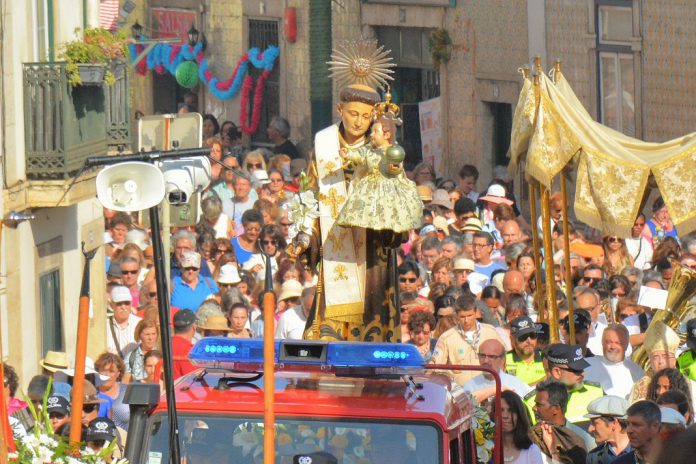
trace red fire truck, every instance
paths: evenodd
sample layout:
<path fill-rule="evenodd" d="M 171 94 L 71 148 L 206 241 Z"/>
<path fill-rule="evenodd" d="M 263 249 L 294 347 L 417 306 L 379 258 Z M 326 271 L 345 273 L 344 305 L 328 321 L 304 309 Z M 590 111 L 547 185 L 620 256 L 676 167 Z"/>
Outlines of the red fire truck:
<path fill-rule="evenodd" d="M 338 342 L 275 341 L 275 463 L 312 462 L 333 462 L 355 464 L 424 463 L 476 463 L 476 449 L 472 427 L 473 405 L 469 395 L 448 377 L 423 367 L 422 358 L 414 345 Z M 189 359 L 201 369 L 177 380 L 175 387 L 176 407 L 182 462 L 189 464 L 207 463 L 254 464 L 263 462 L 264 403 L 263 398 L 263 340 L 209 337 L 201 340 L 192 348 Z M 170 437 L 167 407 L 155 384 L 130 385 L 126 399 L 132 409 L 126 451 L 131 463 L 161 464 L 170 462 Z"/>

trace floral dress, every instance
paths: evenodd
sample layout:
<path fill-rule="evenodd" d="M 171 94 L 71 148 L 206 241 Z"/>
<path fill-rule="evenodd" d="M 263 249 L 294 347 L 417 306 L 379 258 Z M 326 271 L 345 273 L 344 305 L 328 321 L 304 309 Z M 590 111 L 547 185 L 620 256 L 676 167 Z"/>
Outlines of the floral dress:
<path fill-rule="evenodd" d="M 380 230 L 390 230 L 398 233 L 421 227 L 423 206 L 418 194 L 415 183 L 407 178 L 402 169 L 398 175 L 389 175 L 388 170 L 388 165 L 382 150 L 375 149 L 368 145 L 348 152 L 347 159 L 364 169 L 365 174 L 353 178 L 349 190 L 348 197 L 336 220 L 337 224 L 344 226 L 352 226 Z"/>

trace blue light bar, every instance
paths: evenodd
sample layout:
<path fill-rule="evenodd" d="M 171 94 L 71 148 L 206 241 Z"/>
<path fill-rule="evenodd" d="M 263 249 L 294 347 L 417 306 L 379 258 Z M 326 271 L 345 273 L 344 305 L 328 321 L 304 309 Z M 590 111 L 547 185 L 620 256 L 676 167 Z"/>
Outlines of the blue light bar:
<path fill-rule="evenodd" d="M 239 370 L 258 370 L 258 366 L 262 366 L 264 358 L 263 340 L 259 339 L 237 339 L 221 337 L 205 337 L 194 345 L 188 356 L 192 364 L 200 367 Z M 276 354 L 278 351 L 278 342 L 276 342 Z"/>
<path fill-rule="evenodd" d="M 406 369 L 423 367 L 423 360 L 415 345 L 396 343 L 339 342 L 323 342 L 294 340 L 280 341 L 276 340 L 274 364 L 283 366 L 279 368 L 294 370 L 311 370 L 318 369 L 325 370 L 339 368 L 355 368 L 370 369 L 397 368 Z M 248 371 L 261 371 L 263 363 L 263 339 L 234 339 L 219 337 L 207 337 L 202 339 L 194 346 L 189 354 L 189 358 L 194 365 L 201 367 Z"/>
<path fill-rule="evenodd" d="M 335 342 L 328 344 L 327 364 L 336 367 L 376 367 L 418 368 L 423 367 L 423 359 L 416 346 L 411 344 L 397 343 L 369 343 Z"/>

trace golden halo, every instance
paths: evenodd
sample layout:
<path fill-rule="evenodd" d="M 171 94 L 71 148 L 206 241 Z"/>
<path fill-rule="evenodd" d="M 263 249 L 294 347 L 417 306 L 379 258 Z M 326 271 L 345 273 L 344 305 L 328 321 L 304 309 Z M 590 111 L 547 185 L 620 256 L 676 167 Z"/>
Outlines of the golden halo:
<path fill-rule="evenodd" d="M 332 61 L 327 62 L 330 66 L 331 77 L 335 79 L 339 85 L 363 84 L 375 89 L 385 87 L 388 80 L 393 80 L 393 72 L 392 68 L 396 66 L 389 54 L 391 50 L 384 50 L 382 46 L 377 47 L 377 41 L 373 40 L 347 41 L 337 47 L 331 55 Z"/>

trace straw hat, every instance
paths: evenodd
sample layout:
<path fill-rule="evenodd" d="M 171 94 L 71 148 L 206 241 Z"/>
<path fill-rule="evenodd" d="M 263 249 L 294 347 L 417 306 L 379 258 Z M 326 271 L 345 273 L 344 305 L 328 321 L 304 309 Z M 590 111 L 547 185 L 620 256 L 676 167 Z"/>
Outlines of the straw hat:
<path fill-rule="evenodd" d="M 468 270 L 473 272 L 475 269 L 475 263 L 473 260 L 466 258 L 455 258 L 453 268 L 454 271 L 461 270 Z"/>
<path fill-rule="evenodd" d="M 465 223 L 461 230 L 464 232 L 464 231 L 469 232 L 477 232 L 482 230 L 482 225 L 480 220 L 476 218 L 468 218 Z"/>
<path fill-rule="evenodd" d="M 432 194 L 432 198 L 431 205 L 437 205 L 445 208 L 451 210 L 455 207 L 452 201 L 449 196 L 449 194 L 446 190 L 442 189 L 436 189 Z"/>
<path fill-rule="evenodd" d="M 283 283 L 281 289 L 280 295 L 277 301 L 282 301 L 286 299 L 291 298 L 301 297 L 303 289 L 303 285 L 298 281 L 294 279 L 290 279 Z"/>
<path fill-rule="evenodd" d="M 204 330 L 229 331 L 233 330 L 228 327 L 228 322 L 227 318 L 223 315 L 210 315 L 206 320 L 204 325 L 199 325 L 198 328 Z"/>
<path fill-rule="evenodd" d="M 42 368 L 50 372 L 54 373 L 58 371 L 63 369 L 67 369 L 69 365 L 68 357 L 66 352 L 48 351 L 46 354 L 45 358 L 40 361 Z"/>
<path fill-rule="evenodd" d="M 433 195 L 432 190 L 429 186 L 425 185 L 418 185 L 417 187 L 417 191 L 420 198 L 423 202 L 430 201 L 433 199 Z"/>

